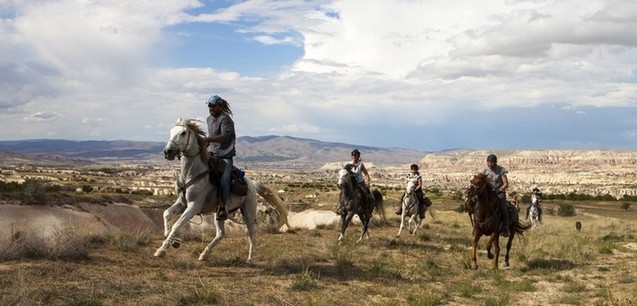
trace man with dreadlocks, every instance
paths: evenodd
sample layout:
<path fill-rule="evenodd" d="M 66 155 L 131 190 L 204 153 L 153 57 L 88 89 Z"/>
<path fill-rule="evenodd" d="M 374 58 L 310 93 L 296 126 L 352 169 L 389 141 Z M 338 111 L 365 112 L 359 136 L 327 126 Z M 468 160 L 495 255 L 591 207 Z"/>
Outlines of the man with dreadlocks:
<path fill-rule="evenodd" d="M 205 139 L 206 144 L 208 147 L 209 155 L 215 166 L 221 168 L 222 172 L 219 183 L 220 195 L 220 204 L 217 211 L 217 220 L 226 220 L 228 216 L 226 209 L 226 205 L 230 196 L 231 175 L 233 166 L 233 158 L 236 154 L 235 147 L 236 136 L 232 117 L 232 112 L 227 101 L 216 95 L 210 97 L 206 103 L 208 107 L 210 115 L 207 117 L 208 135 Z"/>

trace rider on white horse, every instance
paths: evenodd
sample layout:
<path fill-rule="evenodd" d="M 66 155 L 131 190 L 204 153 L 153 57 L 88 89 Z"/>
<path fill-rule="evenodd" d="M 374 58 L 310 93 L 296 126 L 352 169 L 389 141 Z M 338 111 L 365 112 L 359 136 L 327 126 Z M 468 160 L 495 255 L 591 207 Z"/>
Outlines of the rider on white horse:
<path fill-rule="evenodd" d="M 232 112 L 227 101 L 216 95 L 209 97 L 207 103 L 210 115 L 207 119 L 208 131 L 208 136 L 204 140 L 207 145 L 209 144 L 209 153 L 214 166 L 221 168 L 222 172 L 219 182 L 220 195 L 221 201 L 218 207 L 217 216 L 217 220 L 225 220 L 228 216 L 226 209 L 226 205 L 230 196 L 231 173 L 233 166 L 233 157 L 236 155 L 235 146 L 236 135 L 232 118 Z"/>
<path fill-rule="evenodd" d="M 536 206 L 538 210 L 538 219 L 541 223 L 542 221 L 542 212 L 541 203 L 543 200 L 542 196 L 542 192 L 536 187 L 533 190 L 533 194 L 531 195 L 537 198 Z M 526 220 L 527 218 L 528 220 L 531 207 L 534 204 L 532 204 L 527 207 L 526 214 Z"/>
<path fill-rule="evenodd" d="M 417 197 L 418 201 L 418 213 L 421 219 L 425 219 L 425 202 L 424 195 L 422 187 L 423 187 L 422 178 L 418 170 L 419 169 L 417 164 L 412 164 L 410 167 L 411 172 L 407 176 L 407 185 L 410 182 L 416 186 L 414 191 Z M 396 212 L 397 216 L 402 214 L 402 204 Z M 403 193 L 403 198 L 401 198 L 401 203 L 405 196 Z"/>

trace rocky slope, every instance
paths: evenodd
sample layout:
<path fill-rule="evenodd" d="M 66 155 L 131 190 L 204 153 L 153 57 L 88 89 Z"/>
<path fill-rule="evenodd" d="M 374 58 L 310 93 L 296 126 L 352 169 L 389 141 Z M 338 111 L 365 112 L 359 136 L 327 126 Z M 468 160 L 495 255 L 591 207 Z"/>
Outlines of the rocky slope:
<path fill-rule="evenodd" d="M 637 151 L 633 150 L 527 150 L 505 151 L 466 150 L 451 151 L 427 154 L 418 162 L 420 166 L 426 185 L 438 188 L 447 189 L 461 188 L 467 185 L 471 176 L 486 166 L 486 156 L 494 152 L 498 157 L 498 164 L 508 169 L 511 186 L 510 190 L 520 193 L 528 193 L 536 186 L 546 193 L 568 193 L 572 192 L 599 195 L 609 194 L 617 198 L 627 195 L 633 196 L 637 195 Z M 400 168 L 385 169 L 386 173 L 407 173 L 408 164 Z"/>

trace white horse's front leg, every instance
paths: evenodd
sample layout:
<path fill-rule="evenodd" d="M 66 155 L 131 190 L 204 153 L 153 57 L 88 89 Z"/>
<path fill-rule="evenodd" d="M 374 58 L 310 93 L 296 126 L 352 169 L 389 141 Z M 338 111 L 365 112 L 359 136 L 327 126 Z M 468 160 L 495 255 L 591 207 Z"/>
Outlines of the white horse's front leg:
<path fill-rule="evenodd" d="M 172 227 L 167 237 L 162 244 L 156 251 L 153 256 L 159 257 L 163 257 L 166 253 L 169 247 L 174 243 L 177 238 L 176 235 L 179 229 L 195 215 L 198 210 L 193 206 L 195 205 L 190 205 L 178 219 Z"/>
<path fill-rule="evenodd" d="M 168 237 L 169 234 L 171 229 L 170 221 L 175 214 L 179 214 L 183 212 L 184 211 L 186 207 L 182 204 L 180 200 L 177 200 L 174 204 L 165 210 L 164 210 L 163 214 L 164 228 L 164 237 Z"/>
<path fill-rule="evenodd" d="M 421 227 L 422 223 L 425 220 L 418 217 L 416 220 L 418 221 L 414 221 L 415 225 L 415 227 L 412 233 L 412 235 L 415 235 L 417 230 Z"/>
<path fill-rule="evenodd" d="M 401 222 L 399 228 L 399 230 L 396 236 L 397 238 L 400 237 L 402 231 L 404 226 L 404 222 L 405 218 L 406 209 L 403 205 L 403 207 L 401 215 Z"/>
<path fill-rule="evenodd" d="M 216 234 L 212 241 L 207 245 L 200 255 L 198 259 L 200 261 L 205 261 L 213 248 L 224 238 L 225 234 L 224 224 L 225 220 L 216 220 L 216 218 L 215 217 Z M 250 252 L 250 257 L 251 255 L 251 250 Z"/>

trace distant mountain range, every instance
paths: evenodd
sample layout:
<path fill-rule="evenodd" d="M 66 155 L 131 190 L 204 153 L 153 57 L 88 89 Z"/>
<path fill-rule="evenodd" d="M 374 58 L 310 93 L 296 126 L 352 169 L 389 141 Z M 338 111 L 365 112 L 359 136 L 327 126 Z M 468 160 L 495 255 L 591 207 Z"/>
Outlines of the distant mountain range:
<path fill-rule="evenodd" d="M 388 166 L 401 165 L 418 162 L 429 152 L 396 148 L 380 148 L 322 141 L 284 136 L 263 136 L 259 137 L 239 137 L 236 144 L 237 152 L 235 163 L 242 165 L 297 169 L 315 169 L 327 163 L 350 161 L 350 152 L 356 148 L 362 151 L 362 157 L 365 162 L 379 166 Z M 0 141 L 0 164 L 13 164 L 24 163 L 48 165 L 104 163 L 113 162 L 165 163 L 162 152 L 165 142 L 129 141 L 120 140 L 114 141 L 79 141 L 55 139 L 33 139 L 29 140 Z"/>

